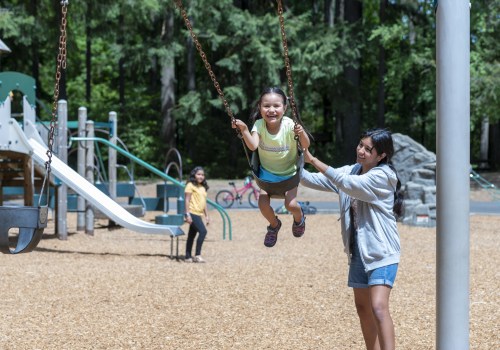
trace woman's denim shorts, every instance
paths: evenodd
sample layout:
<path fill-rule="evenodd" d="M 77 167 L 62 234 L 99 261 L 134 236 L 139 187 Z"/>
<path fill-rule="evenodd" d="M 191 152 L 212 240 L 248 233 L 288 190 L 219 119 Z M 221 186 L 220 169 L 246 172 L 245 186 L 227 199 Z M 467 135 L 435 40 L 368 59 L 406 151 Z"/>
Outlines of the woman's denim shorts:
<path fill-rule="evenodd" d="M 349 269 L 348 286 L 354 288 L 368 288 L 375 285 L 386 285 L 392 288 L 395 280 L 398 268 L 398 264 L 394 264 L 385 266 L 366 272 L 359 253 L 359 249 L 355 241 L 352 251 L 353 252 Z"/>

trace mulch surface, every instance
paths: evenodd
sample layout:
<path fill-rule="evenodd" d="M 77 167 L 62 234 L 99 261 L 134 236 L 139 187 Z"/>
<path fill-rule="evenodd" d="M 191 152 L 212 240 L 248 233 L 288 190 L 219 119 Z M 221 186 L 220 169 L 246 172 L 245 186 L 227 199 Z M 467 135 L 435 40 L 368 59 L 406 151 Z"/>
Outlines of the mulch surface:
<path fill-rule="evenodd" d="M 0 255 L 1 278 L 0 292 L 3 297 L 2 320 L 0 327 L 1 349 L 323 349 L 365 349 L 353 301 L 352 290 L 347 287 L 347 259 L 341 246 L 340 227 L 337 214 L 307 216 L 306 234 L 300 239 L 291 234 L 292 216 L 282 215 L 283 226 L 275 248 L 266 248 L 263 244 L 266 222 L 257 210 L 229 210 L 233 231 L 231 240 L 222 238 L 222 220 L 216 211 L 210 211 L 213 221 L 208 227 L 209 233 L 203 249 L 205 264 L 186 263 L 170 258 L 170 237 L 135 233 L 123 228 L 108 230 L 106 220 L 97 221 L 94 237 L 76 231 L 76 214 L 68 214 L 69 237 L 65 242 L 54 237 L 54 220 L 49 222 L 45 237 L 34 252 L 14 256 Z M 391 297 L 391 312 L 395 324 L 398 349 L 436 349 L 436 229 L 399 225 L 403 251 L 399 272 Z M 470 216 L 470 349 L 500 349 L 499 320 L 499 238 L 500 216 Z M 185 241 L 185 235 L 180 240 L 180 251 L 184 253 Z M 154 220 L 154 213 L 148 213 L 144 220 Z M 304 199 L 319 198 L 301 193 Z M 332 196 L 320 198 L 335 200 Z"/>

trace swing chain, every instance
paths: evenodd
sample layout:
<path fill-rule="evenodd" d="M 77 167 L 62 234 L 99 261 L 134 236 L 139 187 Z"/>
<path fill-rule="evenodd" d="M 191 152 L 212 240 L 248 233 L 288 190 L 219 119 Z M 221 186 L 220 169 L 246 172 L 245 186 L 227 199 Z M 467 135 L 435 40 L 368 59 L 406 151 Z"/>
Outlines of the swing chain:
<path fill-rule="evenodd" d="M 190 21 L 182 3 L 182 0 L 175 0 L 175 2 L 180 11 L 186 26 L 190 33 L 192 39 L 198 51 L 206 69 L 207 70 L 220 99 L 223 103 L 227 113 L 231 119 L 231 123 L 234 123 L 235 119 L 234 115 L 227 101 L 218 81 L 214 73 L 203 49 L 193 29 Z M 239 138 L 242 138 L 242 135 L 239 129 L 235 129 L 237 133 Z"/>
<path fill-rule="evenodd" d="M 48 143 L 48 149 L 46 153 L 48 159 L 45 164 L 47 175 L 49 178 L 51 170 L 51 164 L 53 152 L 54 137 L 57 120 L 57 112 L 59 92 L 59 85 L 62 73 L 62 69 L 66 69 L 67 51 L 66 53 L 67 34 L 66 30 L 67 24 L 67 11 L 68 1 L 61 1 L 61 12 L 62 12 L 60 28 L 59 49 L 57 58 L 57 62 L 52 110 L 52 117 L 50 123 Z"/>
<path fill-rule="evenodd" d="M 277 6 L 278 10 L 281 33 L 282 39 L 282 45 L 283 47 L 286 72 L 288 82 L 290 105 L 291 103 L 292 114 L 295 126 L 299 125 L 299 119 L 298 115 L 297 108 L 294 96 L 294 92 L 292 76 L 292 71 L 291 64 L 289 58 L 289 53 L 286 34 L 285 30 L 285 26 L 283 12 L 282 0 L 277 0 Z M 295 135 L 294 139 L 298 140 L 298 135 Z"/>

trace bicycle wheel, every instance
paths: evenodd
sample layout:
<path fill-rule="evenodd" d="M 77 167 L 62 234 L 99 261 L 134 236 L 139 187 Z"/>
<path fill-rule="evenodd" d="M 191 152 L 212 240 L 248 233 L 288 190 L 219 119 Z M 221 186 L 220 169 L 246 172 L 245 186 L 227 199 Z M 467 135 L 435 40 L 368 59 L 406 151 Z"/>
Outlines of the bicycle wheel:
<path fill-rule="evenodd" d="M 222 190 L 217 193 L 216 198 L 216 203 L 222 207 L 224 208 L 228 208 L 232 206 L 234 202 L 234 197 L 232 193 L 228 190 Z"/>
<path fill-rule="evenodd" d="M 254 208 L 257 208 L 258 206 L 258 197 L 256 195 L 254 191 L 251 191 L 248 197 L 249 204 Z"/>

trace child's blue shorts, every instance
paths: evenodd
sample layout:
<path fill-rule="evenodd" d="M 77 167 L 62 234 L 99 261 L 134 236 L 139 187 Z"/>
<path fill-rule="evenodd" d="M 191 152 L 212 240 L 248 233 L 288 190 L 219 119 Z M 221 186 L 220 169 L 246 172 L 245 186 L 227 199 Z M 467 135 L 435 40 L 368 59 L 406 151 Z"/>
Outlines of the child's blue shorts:
<path fill-rule="evenodd" d="M 368 288 L 375 285 L 386 285 L 392 288 L 395 281 L 398 268 L 398 264 L 394 264 L 385 266 L 366 272 L 360 256 L 358 247 L 355 240 L 349 271 L 348 282 L 348 286 L 354 288 Z"/>
<path fill-rule="evenodd" d="M 288 179 L 292 177 L 293 176 L 280 176 L 272 173 L 266 170 L 261 166 L 260 165 L 259 174 L 259 179 L 268 182 L 280 182 Z"/>

